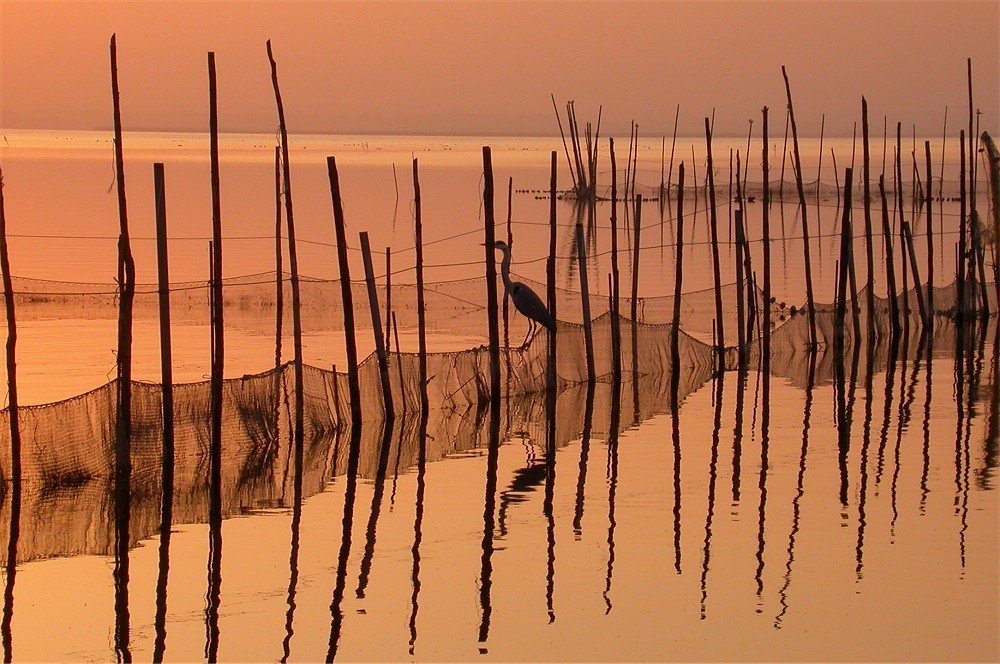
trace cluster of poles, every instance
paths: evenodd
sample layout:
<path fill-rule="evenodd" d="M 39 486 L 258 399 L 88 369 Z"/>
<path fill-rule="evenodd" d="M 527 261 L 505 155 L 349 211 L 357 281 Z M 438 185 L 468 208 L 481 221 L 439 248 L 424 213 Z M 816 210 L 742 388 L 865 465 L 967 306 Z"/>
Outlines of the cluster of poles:
<path fill-rule="evenodd" d="M 131 460 L 132 317 L 136 280 L 129 236 L 116 41 L 112 35 L 110 46 L 116 180 L 119 215 L 117 397 L 115 431 L 115 549 L 116 608 L 119 615 L 128 615 L 128 578 Z M 221 575 L 223 377 L 225 358 L 222 219 L 220 197 L 216 70 L 214 53 L 208 53 L 210 160 L 212 203 L 212 239 L 209 243 L 211 334 L 211 394 L 209 459 L 210 603 L 219 599 Z M 275 59 L 268 41 L 267 47 L 281 142 L 275 149 L 276 368 L 280 366 L 283 310 L 282 225 L 286 231 L 293 331 L 295 504 L 300 510 L 304 438 L 302 325 L 288 137 Z M 740 369 L 746 368 L 756 320 L 765 375 L 770 362 L 771 286 L 769 206 L 768 108 L 762 108 L 763 236 L 763 312 L 757 312 L 757 288 L 745 227 L 740 154 L 736 156 L 737 208 L 736 213 L 737 353 Z M 174 454 L 173 401 L 165 173 L 163 163 L 153 164 L 157 252 L 163 419 L 161 534 L 161 572 L 157 592 L 166 591 L 166 557 L 171 531 Z M 911 273 L 922 325 L 930 330 L 936 312 L 933 285 L 932 187 L 926 187 L 927 282 L 922 282 L 910 224 L 903 216 L 901 187 L 897 186 L 902 290 L 897 290 L 894 272 L 895 255 L 883 173 L 878 180 L 886 256 L 890 334 L 896 337 L 909 325 L 908 282 Z M 961 216 L 958 245 L 956 318 L 990 315 L 983 245 L 975 200 L 972 80 L 969 61 L 969 165 L 966 169 L 966 132 L 961 132 Z M 348 495 L 339 564 L 346 565 L 350 544 L 348 509 L 352 510 L 363 422 L 346 228 L 336 160 L 331 155 L 327 161 L 343 302 L 351 431 L 347 473 Z M 498 432 L 501 401 L 500 313 L 495 258 L 494 180 L 490 147 L 483 147 L 484 238 L 487 299 L 491 432 Z M 8 331 L 6 352 L 14 516 L 20 511 L 21 439 L 17 414 L 16 325 L 0 176 L 0 257 Z M 850 204 L 844 206 L 836 288 L 835 348 L 843 350 L 849 300 L 855 341 L 861 338 Z M 421 460 L 429 411 L 419 161 L 413 163 Z M 395 416 L 388 366 L 390 306 L 386 301 L 387 320 L 382 321 L 368 233 L 361 232 L 360 240 L 379 370 L 385 426 L 389 428 Z M 608 138 L 611 172 L 611 271 L 608 277 L 611 313 L 612 384 L 617 392 L 622 380 L 621 302 L 618 257 L 618 185 L 614 138 Z M 716 210 L 711 121 L 706 116 L 707 170 L 715 302 L 714 346 L 719 374 L 726 370 L 726 334 L 723 323 L 722 280 Z M 794 170 L 800 204 L 810 350 L 818 348 L 808 220 L 791 89 L 783 67 L 793 144 Z M 679 336 L 683 276 L 685 164 L 678 168 L 675 281 L 670 344 L 672 393 L 676 402 L 680 367 Z M 875 340 L 873 225 L 867 101 L 862 98 L 864 231 L 868 280 L 865 301 L 869 343 Z M 582 149 L 572 102 L 567 107 L 574 156 L 569 165 L 576 191 L 587 192 L 592 211 L 595 205 L 598 128 L 585 127 L 586 149 Z M 639 251 L 643 197 L 634 193 L 635 161 L 630 147 L 634 227 L 631 294 L 632 373 L 639 375 L 637 344 Z M 596 381 L 584 224 L 577 222 L 576 229 L 588 383 Z M 557 152 L 551 153 L 549 254 L 546 267 L 548 312 L 556 319 L 556 285 Z M 555 412 L 557 334 L 547 334 L 546 407 Z M 128 662 L 128 620 L 117 622 L 116 637 L 122 659 Z M 209 628 L 206 658 L 215 662 L 218 645 L 218 619 Z M 901 183 L 901 127 L 897 125 L 896 178 Z M 849 167 L 844 174 L 845 200 L 851 200 L 854 175 Z M 998 189 L 996 150 L 990 151 L 993 194 Z M 925 142 L 926 178 L 932 180 L 930 142 Z M 545 444 L 547 457 L 556 451 L 553 426 Z M 13 584 L 15 555 L 7 557 L 8 585 Z M 510 308 L 504 298 L 502 318 L 506 335 Z M 162 657 L 164 642 L 158 630 L 156 660 Z M 489 455 L 496 455 L 499 434 L 491 437 Z M 334 602 L 338 607 L 344 591 L 339 583 Z"/>

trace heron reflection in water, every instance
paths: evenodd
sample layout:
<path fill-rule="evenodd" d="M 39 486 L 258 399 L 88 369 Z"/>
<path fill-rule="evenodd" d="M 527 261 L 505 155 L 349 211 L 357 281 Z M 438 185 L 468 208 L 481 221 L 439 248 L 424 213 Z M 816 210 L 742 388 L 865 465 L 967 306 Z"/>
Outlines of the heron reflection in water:
<path fill-rule="evenodd" d="M 529 287 L 521 282 L 511 281 L 510 274 L 511 252 L 510 248 L 504 241 L 496 241 L 493 246 L 495 250 L 501 251 L 503 255 L 501 267 L 501 274 L 506 293 L 511 298 L 516 310 L 528 319 L 529 327 L 521 348 L 527 348 L 533 340 L 540 324 L 552 333 L 556 330 L 555 321 L 538 295 Z"/>

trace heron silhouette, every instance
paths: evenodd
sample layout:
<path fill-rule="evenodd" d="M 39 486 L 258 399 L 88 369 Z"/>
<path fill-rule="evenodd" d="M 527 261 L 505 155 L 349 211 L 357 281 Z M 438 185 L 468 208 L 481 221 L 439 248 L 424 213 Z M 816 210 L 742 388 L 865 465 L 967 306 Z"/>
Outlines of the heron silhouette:
<path fill-rule="evenodd" d="M 501 251 L 503 255 L 501 267 L 501 274 L 506 292 L 513 302 L 516 310 L 529 320 L 529 328 L 521 348 L 527 348 L 533 340 L 539 325 L 543 326 L 551 332 L 555 334 L 556 326 L 555 321 L 538 295 L 528 286 L 520 282 L 512 281 L 510 277 L 511 249 L 504 241 L 496 241 L 493 246 L 495 250 Z"/>

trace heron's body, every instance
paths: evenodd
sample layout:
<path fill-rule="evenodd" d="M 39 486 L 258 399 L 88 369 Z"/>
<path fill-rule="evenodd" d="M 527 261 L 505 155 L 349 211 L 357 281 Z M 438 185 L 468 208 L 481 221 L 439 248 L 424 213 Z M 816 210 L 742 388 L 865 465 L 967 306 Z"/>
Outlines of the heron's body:
<path fill-rule="evenodd" d="M 513 302 L 516 310 L 529 320 L 529 330 L 523 345 L 527 346 L 534 335 L 535 325 L 541 325 L 551 332 L 555 333 L 556 327 L 555 321 L 539 296 L 528 286 L 520 282 L 511 281 L 510 274 L 511 255 L 509 246 L 500 240 L 493 245 L 495 249 L 501 251 L 503 255 L 501 267 L 501 275 L 507 294 Z"/>

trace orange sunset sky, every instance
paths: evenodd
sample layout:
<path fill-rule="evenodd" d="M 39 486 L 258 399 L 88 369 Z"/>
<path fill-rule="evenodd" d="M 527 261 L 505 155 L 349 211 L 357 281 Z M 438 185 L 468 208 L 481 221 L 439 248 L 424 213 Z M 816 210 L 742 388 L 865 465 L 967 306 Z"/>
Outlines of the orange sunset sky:
<path fill-rule="evenodd" d="M 275 119 L 264 41 L 273 39 L 291 129 L 296 132 L 515 135 L 550 135 L 556 131 L 549 94 L 560 100 L 575 99 L 583 116 L 595 117 L 597 104 L 604 103 L 604 133 L 624 133 L 633 118 L 645 136 L 671 133 L 675 106 L 681 104 L 680 134 L 697 135 L 702 118 L 716 109 L 716 132 L 742 135 L 749 117 L 759 117 L 760 106 L 785 107 L 780 65 L 788 66 L 803 134 L 818 135 L 820 114 L 827 113 L 826 135 L 849 136 L 860 113 L 860 95 L 867 95 L 873 114 L 916 126 L 918 135 L 940 136 L 945 106 L 949 107 L 949 134 L 967 123 L 966 58 L 973 57 L 976 93 L 983 129 L 997 128 L 1000 70 L 1000 2 L 602 2 L 402 2 L 29 2 L 4 0 L 0 2 L 0 126 L 7 128 L 105 129 L 111 126 L 107 40 L 117 32 L 126 129 L 204 131 L 206 124 L 206 50 L 217 52 L 222 130 L 273 132 Z"/>

